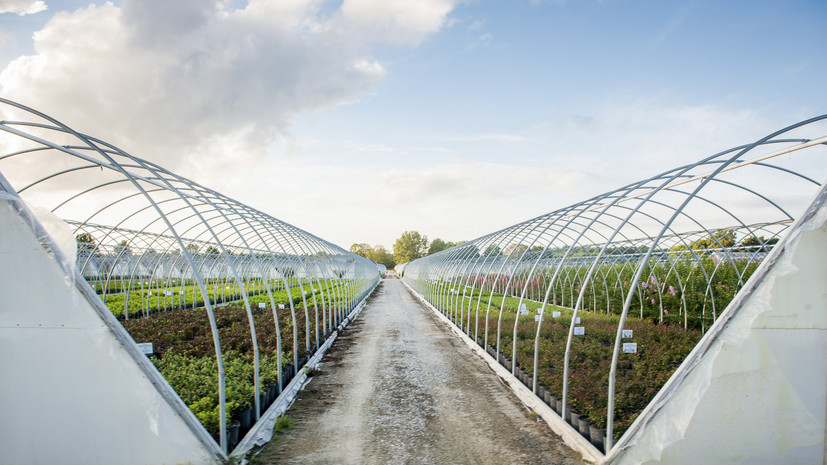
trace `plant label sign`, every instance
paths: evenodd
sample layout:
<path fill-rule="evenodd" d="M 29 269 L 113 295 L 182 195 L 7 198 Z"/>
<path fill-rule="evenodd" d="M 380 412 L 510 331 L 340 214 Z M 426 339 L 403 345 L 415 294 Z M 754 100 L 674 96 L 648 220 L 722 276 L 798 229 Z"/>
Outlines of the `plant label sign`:
<path fill-rule="evenodd" d="M 535 316 L 535 322 L 540 322 L 542 317 L 542 315 L 540 314 L 536 315 Z"/>
<path fill-rule="evenodd" d="M 181 290 L 179 292 L 180 295 L 184 295 L 185 293 L 185 291 Z"/>
<path fill-rule="evenodd" d="M 137 343 L 137 345 L 139 349 L 143 354 L 148 355 L 153 353 L 154 352 L 153 347 L 153 343 Z"/>
<path fill-rule="evenodd" d="M 526 305 L 525 303 L 521 303 L 520 306 L 520 312 L 527 312 Z"/>
<path fill-rule="evenodd" d="M 285 309 L 285 305 L 283 304 L 279 304 L 278 307 L 278 309 L 283 310 Z"/>
<path fill-rule="evenodd" d="M 529 313 L 527 309 L 521 309 L 520 311 L 520 315 L 528 315 Z"/>
<path fill-rule="evenodd" d="M 561 312 L 559 311 L 555 311 L 552 313 L 552 317 L 554 318 L 558 318 L 561 317 Z"/>
<path fill-rule="evenodd" d="M 574 335 L 585 335 L 585 327 L 581 326 L 578 326 L 574 327 Z"/>
<path fill-rule="evenodd" d="M 623 343 L 623 352 L 626 353 L 636 353 L 637 351 L 637 344 L 635 343 Z"/>
<path fill-rule="evenodd" d="M 539 308 L 536 310 L 537 314 L 542 314 L 543 312 L 542 308 Z"/>
<path fill-rule="evenodd" d="M 633 336 L 633 330 L 628 330 L 624 329 L 623 331 L 622 329 L 622 338 L 632 338 Z"/>
<path fill-rule="evenodd" d="M 264 309 L 266 308 L 266 304 L 262 302 L 261 301 L 258 305 L 259 310 L 260 309 Z"/>
<path fill-rule="evenodd" d="M 580 317 L 575 317 L 575 324 L 580 324 L 581 322 L 581 321 Z"/>

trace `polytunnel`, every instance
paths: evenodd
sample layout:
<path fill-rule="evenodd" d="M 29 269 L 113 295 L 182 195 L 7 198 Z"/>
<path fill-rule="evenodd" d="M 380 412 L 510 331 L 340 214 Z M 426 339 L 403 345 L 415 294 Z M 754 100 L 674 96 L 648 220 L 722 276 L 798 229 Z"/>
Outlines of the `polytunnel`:
<path fill-rule="evenodd" d="M 538 407 L 553 412 L 560 430 L 592 461 L 610 461 L 622 456 L 640 437 L 668 395 L 660 391 L 671 377 L 684 378 L 702 357 L 686 358 L 691 352 L 759 330 L 735 325 L 737 311 L 750 312 L 730 303 L 745 301 L 762 286 L 772 290 L 768 259 L 793 229 L 822 228 L 801 221 L 825 216 L 824 181 L 827 177 L 827 115 L 796 123 L 752 143 L 730 149 L 486 235 L 453 248 L 398 266 L 396 271 L 420 298 L 452 322 L 456 331 L 479 350 L 521 382 Z M 761 460 L 817 458 L 823 455 L 825 425 L 824 360 L 825 271 L 823 265 L 801 266 L 814 272 L 799 274 L 797 291 L 786 290 L 786 306 L 801 304 L 800 310 L 783 314 L 783 328 L 773 340 L 794 344 L 798 337 L 811 342 L 805 349 L 755 349 L 754 358 L 770 354 L 782 361 L 797 355 L 801 365 L 741 360 L 737 363 L 786 373 L 772 382 L 788 388 L 756 410 L 777 409 L 776 404 L 808 405 L 792 417 L 807 439 L 788 439 L 789 432 L 760 424 L 766 432 L 719 453 L 701 457 L 705 446 L 686 447 L 673 461 L 720 460 L 751 447 L 756 459 L 776 444 Z M 687 410 L 669 418 L 647 437 L 655 451 L 684 440 L 685 428 L 691 428 L 695 402 L 712 389 L 701 383 L 681 394 Z M 708 436 L 737 437 L 728 430 L 732 422 L 717 418 L 718 426 L 705 424 Z M 758 399 L 766 387 L 745 384 L 730 391 Z M 826 254 L 823 240 L 809 245 L 805 255 L 816 262 Z M 714 404 L 744 407 L 735 397 Z M 642 463 L 645 455 L 626 454 L 629 463 Z M 815 385 L 803 380 L 810 369 Z M 776 322 L 760 329 L 779 329 Z M 793 455 L 771 454 L 789 449 Z M 649 406 L 655 396 L 661 403 Z"/>
<path fill-rule="evenodd" d="M 327 344 L 379 281 L 381 270 L 375 263 L 92 136 L 82 134 L 48 116 L 11 101 L 0 99 L 3 113 L 0 164 L 0 256 L 4 256 L 0 303 L 4 412 L 1 446 L 4 461 L 50 463 L 216 463 L 224 459 L 244 434 L 260 434 L 262 416 L 301 371 L 305 362 Z"/>

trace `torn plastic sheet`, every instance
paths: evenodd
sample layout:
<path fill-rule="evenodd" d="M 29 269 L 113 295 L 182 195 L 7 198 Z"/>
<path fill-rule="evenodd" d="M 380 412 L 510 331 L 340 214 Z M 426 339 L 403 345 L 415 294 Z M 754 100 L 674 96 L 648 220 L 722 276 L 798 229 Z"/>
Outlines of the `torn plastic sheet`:
<path fill-rule="evenodd" d="M 763 314 L 774 309 L 772 304 L 774 285 L 778 280 L 798 271 L 793 261 L 803 234 L 822 227 L 827 223 L 827 187 L 823 187 L 787 237 L 775 247 L 712 327 L 670 379 L 607 456 L 607 462 L 640 463 L 660 460 L 663 453 L 669 446 L 683 440 L 698 407 L 711 385 L 716 358 L 725 346 L 741 348 L 754 331 L 753 323 Z M 737 318 L 736 324 L 729 324 Z M 668 417 L 668 421 L 658 420 Z"/>

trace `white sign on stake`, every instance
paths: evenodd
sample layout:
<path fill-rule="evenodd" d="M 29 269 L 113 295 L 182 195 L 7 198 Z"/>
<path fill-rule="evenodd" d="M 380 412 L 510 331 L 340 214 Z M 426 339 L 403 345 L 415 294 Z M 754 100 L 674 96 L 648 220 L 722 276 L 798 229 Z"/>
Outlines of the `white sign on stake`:
<path fill-rule="evenodd" d="M 149 291 L 149 294 L 147 295 L 152 296 L 153 295 L 152 291 Z"/>
<path fill-rule="evenodd" d="M 278 309 L 283 310 L 285 309 L 285 305 L 283 304 L 279 304 L 278 307 Z"/>
<path fill-rule="evenodd" d="M 535 322 L 540 322 L 541 320 L 542 315 L 540 314 L 536 315 L 535 316 Z"/>
<path fill-rule="evenodd" d="M 266 304 L 262 302 L 261 301 L 258 305 L 259 310 L 260 309 L 264 309 L 266 308 Z"/>
<path fill-rule="evenodd" d="M 623 343 L 623 352 L 626 353 L 636 353 L 637 351 L 637 344 L 635 343 Z"/>
<path fill-rule="evenodd" d="M 629 330 L 625 329 L 623 330 L 622 331 L 622 338 L 632 338 L 633 336 L 633 330 Z"/>
<path fill-rule="evenodd" d="M 542 314 L 543 312 L 542 308 L 537 308 L 536 312 L 538 313 L 536 314 Z"/>
<path fill-rule="evenodd" d="M 184 295 L 185 293 L 185 291 L 181 290 L 179 292 L 180 295 Z"/>
<path fill-rule="evenodd" d="M 139 349 L 143 354 L 148 355 L 153 353 L 154 352 L 153 347 L 153 343 L 137 343 L 137 345 Z"/>
<path fill-rule="evenodd" d="M 555 311 L 552 313 L 552 317 L 555 318 L 557 318 L 561 316 L 561 312 L 557 311 Z"/>
<path fill-rule="evenodd" d="M 520 306 L 520 312 L 527 311 L 526 309 L 526 305 L 525 303 L 521 303 Z"/>
<path fill-rule="evenodd" d="M 574 329 L 574 335 L 584 335 L 585 333 L 585 328 L 582 326 L 576 326 Z"/>
<path fill-rule="evenodd" d="M 581 321 L 580 317 L 575 317 L 575 324 L 580 324 L 581 322 Z"/>

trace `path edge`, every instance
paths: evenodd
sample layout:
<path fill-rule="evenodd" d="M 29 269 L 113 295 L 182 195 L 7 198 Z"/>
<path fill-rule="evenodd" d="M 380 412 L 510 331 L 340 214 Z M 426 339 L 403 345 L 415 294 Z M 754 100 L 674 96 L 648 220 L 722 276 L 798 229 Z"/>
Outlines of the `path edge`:
<path fill-rule="evenodd" d="M 440 311 L 429 302 L 420 294 L 411 288 L 403 279 L 398 280 L 427 308 L 431 310 L 439 319 L 448 324 L 454 334 L 466 343 L 478 357 L 482 358 L 488 365 L 505 383 L 522 403 L 541 417 L 555 434 L 561 437 L 566 445 L 575 451 L 581 454 L 584 461 L 595 464 L 603 463 L 605 456 L 601 452 L 532 392 L 482 348 L 452 322 Z"/>
<path fill-rule="evenodd" d="M 292 405 L 301 390 L 308 381 L 307 371 L 314 369 L 319 365 L 324 355 L 334 342 L 341 330 L 348 326 L 359 314 L 366 305 L 368 299 L 382 280 L 380 279 L 351 312 L 343 320 L 314 354 L 266 411 L 234 449 L 230 455 L 231 459 L 241 458 L 241 465 L 247 465 L 246 455 L 256 446 L 262 446 L 272 440 L 276 419 L 287 411 Z"/>

